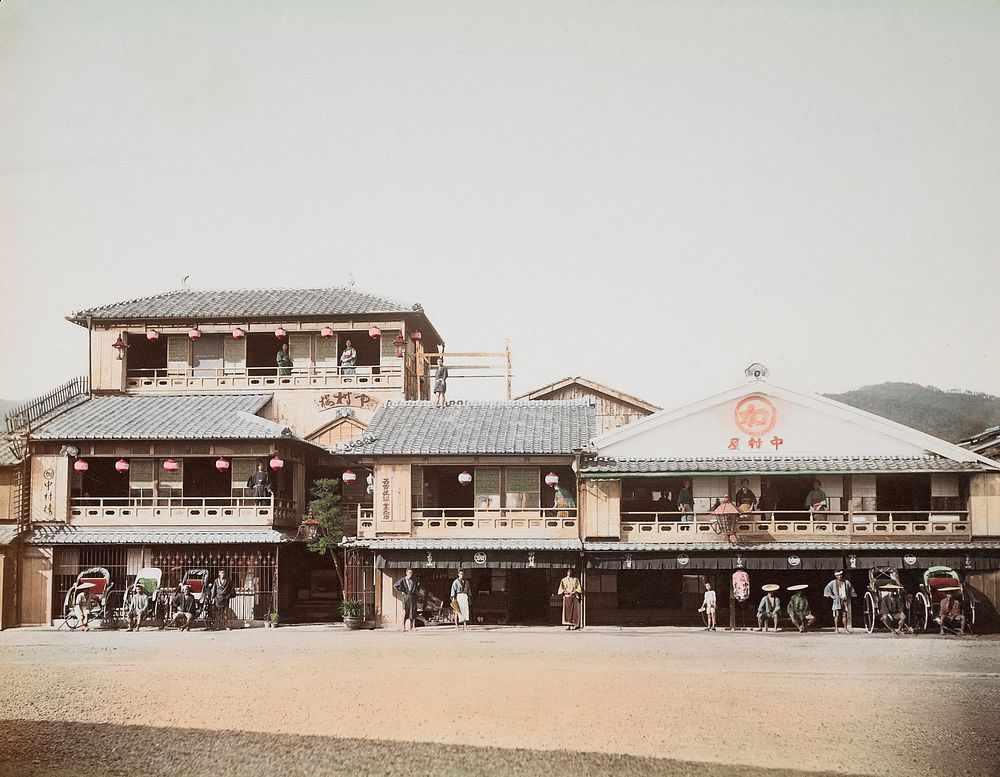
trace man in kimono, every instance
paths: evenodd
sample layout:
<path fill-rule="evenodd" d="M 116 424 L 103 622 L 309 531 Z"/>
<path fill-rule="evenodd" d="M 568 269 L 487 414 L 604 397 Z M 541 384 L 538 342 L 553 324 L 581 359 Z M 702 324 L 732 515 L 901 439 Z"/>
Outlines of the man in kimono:
<path fill-rule="evenodd" d="M 353 374 L 355 371 L 355 367 L 357 355 L 355 348 L 352 345 L 350 340 L 346 340 L 344 349 L 340 358 L 340 366 L 344 374 Z"/>
<path fill-rule="evenodd" d="M 732 500 L 742 513 L 751 512 L 757 505 L 758 501 L 757 497 L 749 487 L 749 480 L 745 478 L 741 480 L 741 486 Z"/>
<path fill-rule="evenodd" d="M 283 343 L 276 356 L 276 362 L 278 369 L 278 374 L 284 376 L 290 375 L 293 364 L 289 354 L 289 348 L 288 343 Z"/>
<path fill-rule="evenodd" d="M 190 589 L 189 585 L 183 584 L 172 599 L 172 604 L 174 611 L 173 624 L 179 627 L 179 631 L 190 631 L 190 625 L 197 613 L 197 602 Z"/>
<path fill-rule="evenodd" d="M 856 592 L 850 581 L 845 579 L 843 570 L 836 570 L 835 579 L 829 583 L 824 590 L 824 597 L 832 599 L 832 607 L 836 633 L 840 633 L 840 620 L 843 619 L 845 633 L 852 633 L 852 615 L 851 600 L 856 596 Z"/>
<path fill-rule="evenodd" d="M 955 596 L 953 592 L 948 591 L 940 601 L 939 614 L 940 634 L 944 634 L 946 629 L 957 632 L 961 636 L 965 631 L 966 619 L 963 609 L 961 597 Z"/>
<path fill-rule="evenodd" d="M 127 615 L 128 626 L 126 631 L 138 631 L 142 620 L 150 605 L 150 598 L 142 584 L 137 582 L 134 587 L 134 591 L 128 602 Z"/>
<path fill-rule="evenodd" d="M 471 587 L 469 581 L 465 579 L 464 570 L 458 569 L 457 578 L 453 581 L 450 594 L 451 604 L 454 614 L 455 629 L 459 629 L 461 624 L 467 631 L 470 617 L 470 609 Z"/>
<path fill-rule="evenodd" d="M 904 629 L 906 625 L 906 615 L 902 600 L 897 590 L 890 588 L 881 598 L 879 605 L 880 617 L 884 624 L 896 635 L 902 635 Z"/>
<path fill-rule="evenodd" d="M 787 612 L 793 625 L 798 629 L 800 633 L 805 633 L 809 627 L 814 623 L 816 617 L 812 614 L 808 599 L 802 594 L 807 584 L 801 584 L 794 586 L 790 586 L 788 590 L 794 592 L 787 607 Z"/>
<path fill-rule="evenodd" d="M 780 588 L 777 584 L 768 584 L 763 587 L 766 592 L 765 596 L 760 601 L 757 613 L 759 631 L 767 631 L 768 620 L 772 622 L 775 631 L 779 631 L 778 626 L 781 603 L 775 592 Z"/>
<path fill-rule="evenodd" d="M 229 626 L 229 605 L 231 600 L 235 595 L 235 583 L 228 575 L 225 569 L 219 569 L 217 578 L 210 585 L 206 597 L 212 604 L 214 615 L 214 630 L 231 630 Z"/>
<path fill-rule="evenodd" d="M 582 625 L 582 601 L 583 590 L 579 580 L 574 576 L 571 568 L 567 568 L 565 577 L 561 580 L 557 594 L 563 596 L 562 622 L 569 630 L 580 629 Z"/>
<path fill-rule="evenodd" d="M 248 489 L 252 489 L 252 495 L 257 499 L 259 504 L 266 503 L 272 492 L 271 489 L 269 476 L 263 463 L 258 462 L 256 471 L 249 477 L 246 486 Z"/>
<path fill-rule="evenodd" d="M 393 587 L 401 594 L 404 611 L 404 616 L 401 630 L 406 631 L 407 629 L 406 625 L 408 620 L 410 623 L 410 631 L 414 630 L 416 626 L 418 595 L 421 588 L 420 584 L 413 578 L 413 569 L 407 568 L 405 571 L 405 576 L 396 582 Z"/>
<path fill-rule="evenodd" d="M 702 606 L 698 610 L 705 613 L 707 626 L 705 630 L 716 630 L 717 595 L 712 586 L 711 582 L 706 581 L 704 584 L 705 589 Z"/>
<path fill-rule="evenodd" d="M 694 522 L 694 504 L 691 489 L 691 484 L 689 480 L 684 480 L 677 497 L 678 509 L 682 514 L 681 521 Z"/>
<path fill-rule="evenodd" d="M 448 369 L 445 365 L 443 357 L 439 357 L 437 364 L 433 390 L 435 397 L 435 407 L 444 407 L 446 403 L 447 380 L 449 375 Z"/>

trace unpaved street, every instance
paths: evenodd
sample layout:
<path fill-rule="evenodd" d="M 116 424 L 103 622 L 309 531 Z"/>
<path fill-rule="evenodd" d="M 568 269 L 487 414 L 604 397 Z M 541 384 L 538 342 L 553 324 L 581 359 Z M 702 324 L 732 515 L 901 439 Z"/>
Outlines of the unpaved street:
<path fill-rule="evenodd" d="M 136 634 L 22 629 L 0 633 L 0 773 L 7 774 L 280 774 L 657 774 L 784 775 L 823 772 L 889 775 L 998 775 L 1000 700 L 1000 640 L 994 637 L 952 638 L 875 635 L 716 633 L 678 629 L 589 629 L 580 633 L 538 628 L 423 629 L 410 635 L 389 631 L 347 633 L 340 627 L 314 626 L 208 634 L 146 631 Z"/>

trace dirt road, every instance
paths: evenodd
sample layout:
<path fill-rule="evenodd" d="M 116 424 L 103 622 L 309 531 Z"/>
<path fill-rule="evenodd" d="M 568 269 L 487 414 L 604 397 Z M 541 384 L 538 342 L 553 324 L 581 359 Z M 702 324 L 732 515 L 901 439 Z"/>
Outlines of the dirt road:
<path fill-rule="evenodd" d="M 176 774 L 177 757 L 183 757 L 185 774 L 249 774 L 668 774 L 775 775 L 826 772 L 887 775 L 987 775 L 1000 773 L 1000 640 L 994 637 L 952 638 L 875 635 L 712 633 L 679 629 L 597 629 L 568 633 L 559 629 L 479 628 L 464 634 L 441 628 L 405 634 L 389 631 L 346 633 L 341 627 L 236 630 L 217 634 L 164 632 L 117 633 L 17 630 L 0 633 L 0 745 L 3 774 L 81 774 L 85 767 L 107 774 Z"/>

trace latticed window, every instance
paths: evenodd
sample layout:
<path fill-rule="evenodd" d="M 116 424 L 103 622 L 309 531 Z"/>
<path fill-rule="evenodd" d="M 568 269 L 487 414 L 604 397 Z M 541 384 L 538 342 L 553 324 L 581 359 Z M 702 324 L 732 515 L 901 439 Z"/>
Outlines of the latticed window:
<path fill-rule="evenodd" d="M 476 467 L 474 481 L 475 509 L 499 509 L 501 505 L 500 496 L 500 467 Z"/>
<path fill-rule="evenodd" d="M 540 508 L 540 473 L 538 467 L 508 467 L 506 471 L 505 506 L 509 508 Z"/>
<path fill-rule="evenodd" d="M 246 486 L 248 480 L 255 471 L 257 460 L 252 458 L 234 458 L 231 463 L 232 483 L 232 496 L 237 497 L 248 496 L 250 491 Z"/>
<path fill-rule="evenodd" d="M 177 470 L 171 472 L 163 469 L 162 461 L 159 462 L 160 466 L 159 482 L 157 491 L 159 496 L 171 498 L 183 496 L 183 461 L 178 459 L 177 462 L 178 466 Z"/>
<path fill-rule="evenodd" d="M 129 470 L 129 496 L 133 498 L 149 498 L 154 496 L 155 461 L 151 459 L 131 459 Z"/>

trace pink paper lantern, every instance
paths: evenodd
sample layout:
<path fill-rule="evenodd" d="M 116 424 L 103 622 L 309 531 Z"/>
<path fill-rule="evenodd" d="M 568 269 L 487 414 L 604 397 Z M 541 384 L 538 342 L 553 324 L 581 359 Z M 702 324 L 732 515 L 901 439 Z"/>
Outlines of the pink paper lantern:
<path fill-rule="evenodd" d="M 215 465 L 216 469 L 220 472 L 224 472 L 230 469 L 230 462 L 226 459 L 222 457 L 216 460 Z"/>
<path fill-rule="evenodd" d="M 342 477 L 343 483 L 349 484 L 355 482 L 357 478 L 357 476 L 352 470 L 348 469 L 343 472 Z"/>
<path fill-rule="evenodd" d="M 74 464 L 74 470 L 79 473 L 85 473 L 89 468 L 89 464 L 86 460 L 82 459 L 77 459 Z"/>
<path fill-rule="evenodd" d="M 123 474 L 128 472 L 130 468 L 129 462 L 124 459 L 119 459 L 115 464 L 116 471 Z"/>
<path fill-rule="evenodd" d="M 246 334 L 244 330 L 240 327 L 236 327 L 232 332 L 232 337 L 236 340 L 241 340 L 245 338 Z"/>
<path fill-rule="evenodd" d="M 546 485 L 553 487 L 557 486 L 559 482 L 559 478 L 557 474 L 553 472 L 551 472 L 546 475 L 545 480 Z"/>
<path fill-rule="evenodd" d="M 370 338 L 375 339 L 379 339 L 381 336 L 381 330 L 377 327 L 373 326 L 368 330 L 368 334 Z"/>
<path fill-rule="evenodd" d="M 202 333 L 196 328 L 190 328 L 188 334 L 189 339 L 193 341 L 201 339 Z"/>
<path fill-rule="evenodd" d="M 180 468 L 180 463 L 174 459 L 170 458 L 163 462 L 163 469 L 168 472 L 177 472 Z"/>
<path fill-rule="evenodd" d="M 270 468 L 274 471 L 278 471 L 284 468 L 285 461 L 276 455 L 269 461 Z"/>
<path fill-rule="evenodd" d="M 458 482 L 463 486 L 467 485 L 471 483 L 473 479 L 472 475 L 467 471 L 462 471 L 458 476 Z"/>
<path fill-rule="evenodd" d="M 279 326 L 274 332 L 276 339 L 282 340 L 287 337 L 287 333 L 285 329 Z"/>
<path fill-rule="evenodd" d="M 147 330 L 146 335 L 148 342 L 155 342 L 159 339 L 159 335 L 158 331 L 150 329 L 152 330 Z"/>
<path fill-rule="evenodd" d="M 334 336 L 334 331 L 329 327 L 324 327 L 321 331 L 321 338 L 329 340 Z"/>

